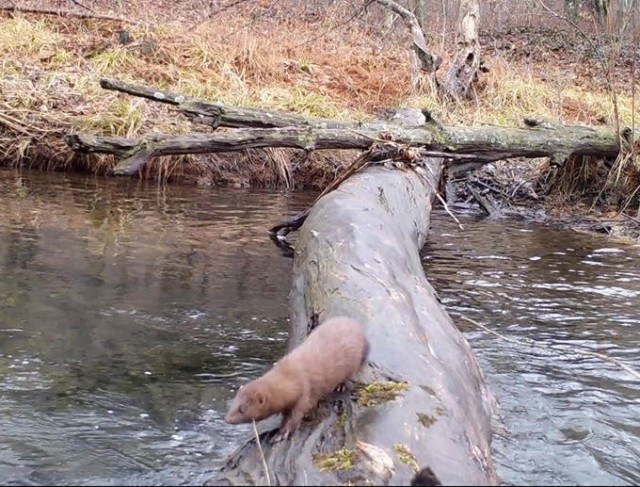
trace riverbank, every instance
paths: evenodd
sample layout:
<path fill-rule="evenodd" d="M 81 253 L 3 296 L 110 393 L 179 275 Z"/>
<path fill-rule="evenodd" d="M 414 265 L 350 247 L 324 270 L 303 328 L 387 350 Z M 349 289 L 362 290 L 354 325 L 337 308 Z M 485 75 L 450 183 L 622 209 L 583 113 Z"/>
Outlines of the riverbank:
<path fill-rule="evenodd" d="M 115 162 L 110 156 L 80 156 L 71 152 L 63 141 L 64 133 L 84 131 L 104 135 L 135 137 L 154 132 L 181 134 L 195 131 L 191 123 L 157 103 L 100 89 L 99 78 L 109 77 L 232 105 L 273 109 L 342 120 L 368 120 L 380 115 L 387 106 L 414 106 L 428 109 L 445 124 L 520 126 L 525 115 L 567 124 L 614 124 L 616 116 L 621 125 L 632 125 L 634 101 L 629 68 L 635 59 L 621 43 L 618 54 L 607 53 L 611 46 L 593 37 L 611 64 L 608 84 L 600 58 L 588 42 L 565 25 L 547 31 L 537 26 L 496 32 L 485 29 L 481 38 L 484 60 L 490 72 L 482 74 L 477 101 L 446 106 L 431 95 L 412 95 L 407 31 L 399 21 L 386 26 L 380 8 L 361 11 L 350 5 L 292 11 L 268 2 L 244 3 L 211 12 L 195 1 L 185 2 L 177 14 L 170 4 L 135 2 L 115 8 L 113 2 L 95 1 L 89 9 L 75 5 L 72 16 L 3 11 L 0 16 L 0 47 L 3 102 L 0 106 L 2 165 L 106 174 Z M 353 158 L 353 154 L 329 151 L 306 158 L 291 150 L 271 149 L 234 154 L 166 157 L 149 164 L 143 177 L 212 186 L 321 188 L 331 181 L 339 167 Z M 613 180 L 610 168 L 595 160 L 580 167 L 564 167 L 561 174 L 544 160 L 493 164 L 494 182 L 509 180 L 514 167 L 525 168 L 517 174 L 537 196 L 536 200 L 547 214 L 586 204 L 591 211 L 609 211 L 612 205 L 636 217 L 629 209 L 638 205 L 630 197 L 638 186 L 635 160 L 624 161 Z M 445 60 L 442 72 L 455 49 L 453 35 L 442 37 L 438 28 L 429 34 L 429 41 Z M 617 112 L 611 100 L 610 88 L 617 94 Z M 45 8 L 48 2 L 39 2 L 37 8 Z"/>

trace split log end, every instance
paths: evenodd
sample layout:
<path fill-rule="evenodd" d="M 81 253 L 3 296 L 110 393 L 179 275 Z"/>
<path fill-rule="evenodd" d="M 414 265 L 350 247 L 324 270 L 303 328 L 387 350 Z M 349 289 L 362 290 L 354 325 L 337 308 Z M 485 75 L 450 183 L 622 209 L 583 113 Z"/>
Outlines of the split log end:
<path fill-rule="evenodd" d="M 135 174 L 144 167 L 144 166 L 153 155 L 153 150 L 150 148 L 145 146 L 137 150 L 130 155 L 120 160 L 120 162 L 112 169 L 111 173 L 115 176 L 131 176 Z"/>

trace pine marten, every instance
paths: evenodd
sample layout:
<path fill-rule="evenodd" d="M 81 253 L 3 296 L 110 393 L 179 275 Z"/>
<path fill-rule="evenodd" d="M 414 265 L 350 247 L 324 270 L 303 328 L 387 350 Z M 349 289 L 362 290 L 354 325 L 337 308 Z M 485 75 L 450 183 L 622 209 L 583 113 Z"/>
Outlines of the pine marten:
<path fill-rule="evenodd" d="M 275 414 L 283 413 L 283 420 L 279 431 L 272 441 L 276 442 L 290 437 L 300 424 L 305 414 L 315 407 L 319 400 L 353 377 L 359 370 L 368 356 L 369 346 L 364 327 L 360 322 L 346 317 L 333 317 L 322 323 L 311 332 L 305 341 L 275 363 L 273 367 L 261 377 L 245 385 L 240 387 L 225 418 L 226 423 L 237 424 L 261 420 Z"/>

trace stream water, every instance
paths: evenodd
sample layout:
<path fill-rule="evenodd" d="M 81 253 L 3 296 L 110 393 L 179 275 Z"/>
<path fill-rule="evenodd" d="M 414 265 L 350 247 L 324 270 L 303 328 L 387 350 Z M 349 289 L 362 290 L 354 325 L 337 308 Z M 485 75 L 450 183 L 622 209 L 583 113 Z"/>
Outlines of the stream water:
<path fill-rule="evenodd" d="M 266 227 L 309 205 L 314 195 L 157 185 L 150 183 L 2 170 L 0 180 L 0 485 L 151 485 L 202 484 L 249 433 L 250 426 L 228 426 L 222 419 L 235 388 L 284 353 L 287 333 L 287 302 L 291 264 L 266 238 Z M 427 275 L 476 352 L 501 409 L 501 421 L 493 443 L 498 472 L 504 484 L 637 484 L 640 480 L 640 382 L 613 363 L 578 353 L 580 349 L 605 354 L 640 369 L 640 249 L 620 246 L 603 238 L 511 220 L 500 221 L 465 219 L 463 232 L 446 215 L 434 212 L 430 240 L 423 253 Z M 503 340 L 461 319 L 462 314 L 517 342 Z"/>

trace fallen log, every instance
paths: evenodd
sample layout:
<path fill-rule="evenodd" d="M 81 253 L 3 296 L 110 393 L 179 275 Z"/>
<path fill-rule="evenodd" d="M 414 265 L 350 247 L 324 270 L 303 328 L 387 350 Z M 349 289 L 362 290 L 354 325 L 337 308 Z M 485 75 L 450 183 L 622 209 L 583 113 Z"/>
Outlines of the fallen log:
<path fill-rule="evenodd" d="M 450 159 L 449 166 L 464 164 L 466 170 L 476 169 L 479 165 L 498 160 L 520 157 L 530 158 L 551 157 L 560 164 L 572 155 L 593 155 L 613 158 L 619 153 L 620 147 L 618 134 L 610 128 L 581 126 L 552 126 L 529 120 L 530 128 L 481 127 L 447 127 L 432 123 L 411 127 L 404 127 L 387 124 L 384 130 L 364 126 L 357 129 L 349 128 L 284 128 L 252 129 L 180 136 L 150 135 L 137 140 L 119 137 L 98 136 L 89 134 L 68 134 L 64 139 L 73 150 L 84 153 L 105 153 L 115 155 L 120 161 L 113 170 L 113 174 L 130 176 L 138 172 L 150 158 L 161 156 L 183 154 L 198 154 L 237 151 L 253 148 L 282 147 L 302 149 L 307 151 L 329 149 L 368 149 L 376 142 L 388 140 L 411 146 L 422 147 L 427 151 L 426 155 Z"/>
<path fill-rule="evenodd" d="M 293 271 L 293 285 L 290 295 L 290 348 L 302 342 L 314 324 L 334 315 L 348 315 L 365 323 L 371 348 L 368 366 L 358 379 L 361 384 L 351 393 L 322 402 L 310 421 L 305 421 L 290 441 L 270 445 L 269 441 L 279 422 L 274 418 L 258 424 L 260 448 L 252 438 L 231 456 L 218 476 L 207 484 L 260 485 L 408 485 L 415 472 L 429 467 L 443 485 L 496 485 L 496 478 L 490 452 L 490 420 L 493 402 L 477 362 L 466 340 L 440 305 L 436 293 L 426 279 L 419 253 L 427 234 L 431 204 L 442 167 L 442 159 L 422 159 L 417 167 L 400 170 L 379 165 L 362 169 L 315 203 L 297 237 Z"/>
<path fill-rule="evenodd" d="M 440 305 L 435 292 L 426 279 L 419 254 L 426 237 L 432 201 L 442 169 L 442 159 L 422 159 L 419 164 L 400 170 L 395 167 L 358 165 L 349 179 L 314 203 L 296 241 L 291 298 L 290 348 L 302 342 L 314 324 L 336 314 L 350 315 L 366 324 L 371 350 L 368 365 L 359 378 L 361 387 L 325 402 L 315 410 L 311 423 L 305 422 L 289 441 L 270 445 L 278 417 L 260 423 L 260 435 L 239 448 L 212 483 L 292 485 L 356 484 L 361 483 L 407 485 L 417 471 L 433 472 L 441 484 L 495 485 L 496 481 L 490 450 L 492 399 L 470 347 Z M 423 121 L 412 128 L 397 125 L 327 128 L 312 124 L 303 128 L 258 128 L 193 135 L 186 137 L 152 136 L 141 141 L 73 134 L 66 140 L 75 150 L 109 152 L 125 158 L 118 167 L 122 174 L 158 155 L 215 152 L 261 147 L 292 147 L 307 150 L 328 148 L 371 149 L 373 144 L 394 142 L 429 147 L 433 154 L 450 156 L 456 148 L 441 126 Z M 486 162 L 487 155 L 461 152 L 456 157 Z"/>
<path fill-rule="evenodd" d="M 458 177 L 489 162 L 520 157 L 528 158 L 549 157 L 555 165 L 561 165 L 571 156 L 589 155 L 614 158 L 619 154 L 621 138 L 632 149 L 637 149 L 640 133 L 625 127 L 620 133 L 609 127 L 573 126 L 556 124 L 528 118 L 524 120 L 525 127 L 511 128 L 494 126 L 466 127 L 443 126 L 432 119 L 429 113 L 406 119 L 411 110 L 398 110 L 394 118 L 367 123 L 336 121 L 268 110 L 226 106 L 222 104 L 192 99 L 169 92 L 102 78 L 100 83 L 103 88 L 121 92 L 176 106 L 178 111 L 198 121 L 214 127 L 245 128 L 241 131 L 230 131 L 180 136 L 157 134 L 135 139 L 84 134 L 68 134 L 64 139 L 73 150 L 83 153 L 100 153 L 113 154 L 119 162 L 113 169 L 113 175 L 130 176 L 136 174 L 151 158 L 168 155 L 213 153 L 244 150 L 253 148 L 282 147 L 302 149 L 307 151 L 329 149 L 369 149 L 375 142 L 392 140 L 396 143 L 425 148 L 425 155 L 446 158 L 449 176 Z"/>

